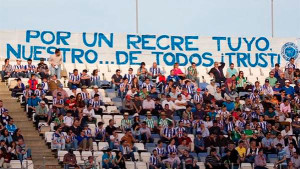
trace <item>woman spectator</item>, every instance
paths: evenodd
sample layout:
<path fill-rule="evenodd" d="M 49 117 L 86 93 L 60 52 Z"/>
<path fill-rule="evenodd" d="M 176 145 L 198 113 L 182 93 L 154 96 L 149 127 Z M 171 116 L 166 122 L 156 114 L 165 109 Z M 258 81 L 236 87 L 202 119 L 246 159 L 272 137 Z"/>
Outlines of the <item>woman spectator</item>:
<path fill-rule="evenodd" d="M 174 68 L 172 69 L 174 73 L 175 76 L 177 76 L 182 80 L 184 80 L 186 75 L 185 75 L 179 67 L 179 63 L 175 63 L 174 66 Z"/>
<path fill-rule="evenodd" d="M 13 138 L 12 137 L 8 131 L 6 128 L 4 131 L 3 129 L 0 137 L 1 142 L 3 139 L 5 141 L 7 145 L 9 145 L 13 142 Z"/>
<path fill-rule="evenodd" d="M 145 62 L 142 62 L 140 66 L 140 68 L 138 68 L 137 75 L 138 76 L 140 81 L 144 82 L 146 78 L 149 78 L 148 71 L 145 66 Z"/>
<path fill-rule="evenodd" d="M 169 155 L 173 153 L 177 153 L 177 148 L 175 144 L 176 142 L 174 138 L 173 137 L 170 141 L 169 146 L 168 144 L 166 151 L 167 151 L 167 155 L 168 153 Z"/>
<path fill-rule="evenodd" d="M 117 151 L 116 154 L 116 156 L 114 160 L 115 163 L 118 167 L 118 169 L 126 169 L 125 163 L 125 159 L 121 151 Z"/>
<path fill-rule="evenodd" d="M 9 148 L 8 151 L 8 152 L 10 155 L 12 160 L 17 160 L 18 159 L 16 149 L 16 142 L 12 142 L 12 143 Z"/>
<path fill-rule="evenodd" d="M 139 91 L 140 87 L 138 78 L 136 77 L 134 77 L 132 81 L 131 88 L 136 88 L 137 90 L 138 91 Z"/>
<path fill-rule="evenodd" d="M 20 139 L 24 139 L 21 133 L 21 131 L 19 127 L 14 133 L 12 137 L 13 139 L 13 141 L 18 141 Z"/>
<path fill-rule="evenodd" d="M 91 75 L 91 79 L 90 77 L 91 81 L 91 84 L 92 86 L 97 85 L 98 87 L 102 87 L 101 86 L 100 76 L 98 74 L 98 70 L 96 69 L 94 69 Z"/>
<path fill-rule="evenodd" d="M 8 153 L 7 152 L 5 148 L 3 146 L 0 150 L 0 167 L 3 168 L 10 168 L 11 155 Z"/>
<path fill-rule="evenodd" d="M 246 83 L 247 81 L 245 77 L 244 78 L 244 74 L 243 71 L 239 71 L 239 73 L 236 79 L 237 83 L 237 88 L 238 92 L 246 91 L 245 90 L 247 84 Z"/>
<path fill-rule="evenodd" d="M 79 93 L 76 95 L 76 99 L 75 106 L 78 112 L 82 112 L 82 111 L 84 108 L 86 104 L 85 103 L 82 97 L 82 95 L 83 94 Z"/>
<path fill-rule="evenodd" d="M 212 120 L 211 120 L 210 116 L 206 116 L 203 122 L 204 126 L 207 128 L 209 128 L 213 126 Z"/>

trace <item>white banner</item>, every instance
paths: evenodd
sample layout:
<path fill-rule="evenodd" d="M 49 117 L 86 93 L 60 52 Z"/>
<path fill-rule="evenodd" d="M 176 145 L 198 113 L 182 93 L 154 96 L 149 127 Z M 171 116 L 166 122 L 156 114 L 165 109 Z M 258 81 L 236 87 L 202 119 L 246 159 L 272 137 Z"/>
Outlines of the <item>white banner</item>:
<path fill-rule="evenodd" d="M 94 33 L 74 33 L 63 31 L 52 32 L 54 31 L 29 30 L 25 31 L 0 31 L 0 56 L 6 58 L 17 59 L 15 58 L 39 60 L 41 58 L 48 58 L 51 53 L 52 55 L 57 47 L 62 51 L 64 62 L 80 64 L 80 63 L 95 64 L 138 65 L 142 62 L 149 64 L 156 62 L 160 65 L 171 66 L 177 61 L 181 66 L 190 65 L 191 62 L 195 62 L 198 66 L 211 67 L 214 61 L 222 61 L 228 64 L 233 63 L 238 67 L 273 67 L 277 63 L 283 64 L 291 58 L 298 58 L 299 52 L 297 42 L 297 38 L 278 38 L 256 37 L 224 37 L 220 36 L 212 37 L 202 37 L 195 35 L 180 36 L 172 35 L 165 35 L 147 34 L 143 35 L 129 34 L 101 33 L 96 32 Z"/>

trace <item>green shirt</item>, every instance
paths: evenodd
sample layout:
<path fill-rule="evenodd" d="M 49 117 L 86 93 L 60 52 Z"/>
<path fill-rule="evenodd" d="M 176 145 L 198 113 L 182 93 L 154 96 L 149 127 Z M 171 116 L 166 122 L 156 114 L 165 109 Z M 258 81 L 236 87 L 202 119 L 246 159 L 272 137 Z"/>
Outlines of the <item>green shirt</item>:
<path fill-rule="evenodd" d="M 154 125 L 155 121 L 152 117 L 151 119 L 146 118 L 145 121 L 146 122 L 148 127 L 152 129 L 154 128 Z"/>
<path fill-rule="evenodd" d="M 169 122 L 172 122 L 172 120 L 168 118 L 164 119 L 160 119 L 159 121 L 159 125 L 164 127 L 168 127 Z"/>
<path fill-rule="evenodd" d="M 245 129 L 247 130 L 244 130 L 244 134 L 249 135 L 247 136 L 252 135 L 253 135 L 253 130 L 249 129 L 250 130 Z"/>
<path fill-rule="evenodd" d="M 132 120 L 129 119 L 125 120 L 127 119 L 122 119 L 121 122 L 121 127 L 125 129 L 131 128 L 132 124 Z"/>
<path fill-rule="evenodd" d="M 269 111 L 266 111 L 264 115 L 269 116 L 267 117 L 272 118 L 276 115 L 275 112 L 274 110 L 271 114 Z"/>
<path fill-rule="evenodd" d="M 270 77 L 265 78 L 269 80 L 269 82 L 270 86 L 274 87 L 276 84 L 277 80 L 274 76 L 273 78 Z"/>

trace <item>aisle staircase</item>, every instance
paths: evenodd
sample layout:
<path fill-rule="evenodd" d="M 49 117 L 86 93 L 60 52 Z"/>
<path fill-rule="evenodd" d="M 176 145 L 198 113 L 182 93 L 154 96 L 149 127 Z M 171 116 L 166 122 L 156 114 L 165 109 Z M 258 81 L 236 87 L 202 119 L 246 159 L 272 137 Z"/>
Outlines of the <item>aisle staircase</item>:
<path fill-rule="evenodd" d="M 5 84 L 1 82 L 0 85 L 0 98 L 3 102 L 5 109 L 6 107 L 9 111 L 9 115 L 14 119 L 14 121 L 18 128 L 20 128 L 25 141 L 26 145 L 31 148 L 32 152 L 32 158 L 34 166 L 34 168 L 44 168 L 43 166 L 45 166 L 45 168 L 54 168 L 61 169 L 61 167 L 58 163 L 58 160 L 54 157 L 55 153 L 51 151 L 40 136 L 38 132 L 33 125 L 32 121 L 28 121 L 28 119 L 25 113 L 23 108 L 21 108 L 20 103 L 15 99 L 11 98 L 11 93 Z"/>

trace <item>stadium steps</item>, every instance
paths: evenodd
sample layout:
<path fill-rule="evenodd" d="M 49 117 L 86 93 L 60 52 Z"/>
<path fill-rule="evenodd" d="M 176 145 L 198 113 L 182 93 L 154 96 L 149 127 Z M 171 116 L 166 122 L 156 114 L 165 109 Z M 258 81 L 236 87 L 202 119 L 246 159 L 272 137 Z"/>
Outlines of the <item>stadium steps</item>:
<path fill-rule="evenodd" d="M 62 167 L 58 164 L 58 160 L 55 157 L 55 153 L 51 151 L 40 136 L 38 132 L 35 128 L 32 122 L 33 121 L 29 121 L 23 108 L 21 108 L 20 103 L 15 99 L 11 98 L 11 93 L 4 83 L 0 83 L 0 97 L 2 101 L 3 99 L 4 107 L 9 110 L 9 114 L 14 120 L 17 127 L 21 128 L 21 132 L 24 138 L 26 145 L 31 148 L 32 152 L 32 158 L 34 166 L 34 168 L 40 168 L 45 164 L 46 168 L 53 169 L 61 169 Z"/>

